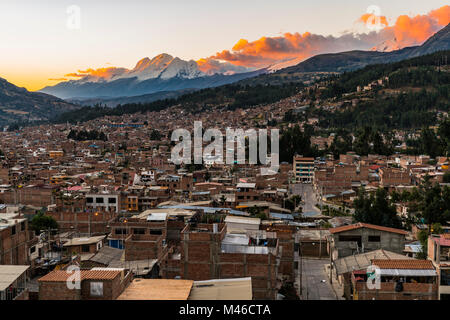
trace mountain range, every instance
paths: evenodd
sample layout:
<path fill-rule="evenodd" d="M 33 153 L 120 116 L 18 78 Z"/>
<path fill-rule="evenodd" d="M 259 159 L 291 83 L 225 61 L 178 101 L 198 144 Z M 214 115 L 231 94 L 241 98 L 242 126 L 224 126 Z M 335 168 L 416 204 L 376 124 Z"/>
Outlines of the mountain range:
<path fill-rule="evenodd" d="M 112 107 L 118 104 L 145 102 L 175 98 L 189 92 L 210 87 L 216 87 L 237 82 L 243 85 L 262 84 L 266 83 L 279 85 L 284 83 L 293 81 L 302 82 L 315 73 L 337 73 L 356 70 L 371 64 L 377 64 L 395 62 L 444 50 L 450 50 L 450 25 L 448 25 L 430 38 L 422 45 L 389 52 L 369 51 L 354 51 L 332 54 L 324 54 L 315 56 L 296 65 L 279 70 L 277 66 L 273 66 L 255 71 L 230 74 L 206 74 L 201 71 L 195 61 L 184 61 L 166 54 L 160 55 L 152 59 L 146 58 L 139 61 L 133 69 L 114 68 L 105 76 L 85 75 L 79 80 L 74 80 L 60 83 L 55 86 L 45 88 L 39 92 L 30 92 L 23 88 L 18 87 L 0 78 L 0 126 L 16 121 L 48 120 L 63 112 L 74 110 L 82 105 L 90 105 L 102 103 Z M 280 66 L 289 65 L 292 61 L 280 62 Z"/>
<path fill-rule="evenodd" d="M 450 49 L 450 24 L 431 37 L 424 43 L 420 46 L 409 47 L 398 50 L 388 52 L 372 51 L 353 51 L 331 54 L 321 54 L 308 59 L 294 66 L 277 71 L 279 73 L 325 72 L 342 72 L 351 71 L 362 68 L 368 65 L 373 64 L 396 62 L 407 59 L 422 56 L 436 52 Z"/>
<path fill-rule="evenodd" d="M 5 125 L 12 122 L 19 121 L 31 121 L 48 120 L 61 113 L 79 108 L 80 107 L 53 96 L 47 94 L 36 92 L 30 92 L 23 88 L 18 87 L 10 83 L 4 79 L 0 77 L 0 125 Z"/>
<path fill-rule="evenodd" d="M 100 76 L 88 74 L 77 80 L 72 80 L 60 83 L 54 86 L 48 86 L 39 91 L 65 99 L 89 99 L 102 97 L 113 98 L 126 97 L 151 94 L 163 91 L 175 91 L 187 89 L 199 89 L 224 85 L 261 74 L 267 71 L 261 70 L 246 72 L 246 68 L 227 65 L 225 73 L 219 73 L 211 74 L 202 72 L 195 61 L 185 61 L 167 54 L 160 54 L 152 59 L 146 58 L 139 61 L 134 68 L 130 70 L 123 68 L 108 68 L 107 73 Z"/>
<path fill-rule="evenodd" d="M 394 62 L 427 54 L 440 50 L 446 50 L 450 48 L 450 27 L 448 25 L 433 36 L 421 46 L 410 47 L 398 50 L 398 44 L 396 40 L 386 41 L 370 51 L 353 51 L 338 53 L 317 55 L 301 63 L 299 58 L 283 61 L 259 70 L 247 72 L 246 68 L 234 66 L 225 63 L 221 73 L 207 74 L 201 71 L 196 61 L 185 61 L 167 54 L 160 54 L 152 59 L 146 58 L 139 61 L 134 68 L 130 70 L 123 68 L 109 68 L 100 76 L 93 74 L 80 75 L 82 79 L 63 82 L 56 85 L 43 88 L 40 92 L 50 94 L 65 99 L 75 99 L 84 104 L 83 100 L 110 101 L 107 105 L 113 105 L 113 101 L 119 97 L 124 104 L 128 101 L 126 97 L 143 96 L 142 102 L 147 102 L 148 95 L 160 92 L 169 92 L 189 89 L 193 90 L 220 86 L 266 74 L 275 73 L 336 72 L 351 71 L 372 64 Z"/>

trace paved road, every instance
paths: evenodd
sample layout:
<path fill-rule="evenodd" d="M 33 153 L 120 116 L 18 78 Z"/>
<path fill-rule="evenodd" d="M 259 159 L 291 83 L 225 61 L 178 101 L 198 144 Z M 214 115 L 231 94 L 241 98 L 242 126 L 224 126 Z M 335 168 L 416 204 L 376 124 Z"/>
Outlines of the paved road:
<path fill-rule="evenodd" d="M 314 205 L 317 203 L 315 194 L 314 193 L 313 188 L 311 184 L 296 184 L 292 186 L 292 191 L 293 195 L 300 195 L 305 202 L 306 203 L 302 205 L 303 211 L 304 212 L 310 212 L 314 211 L 315 212 L 320 213 L 320 210 Z"/>
<path fill-rule="evenodd" d="M 306 300 L 339 300 L 328 280 L 327 275 L 325 269 L 325 265 L 329 263 L 329 259 L 307 259 L 303 258 L 303 270 L 302 285 L 302 294 L 301 299 Z M 299 289 L 300 278 L 301 277 L 297 277 L 297 285 Z"/>

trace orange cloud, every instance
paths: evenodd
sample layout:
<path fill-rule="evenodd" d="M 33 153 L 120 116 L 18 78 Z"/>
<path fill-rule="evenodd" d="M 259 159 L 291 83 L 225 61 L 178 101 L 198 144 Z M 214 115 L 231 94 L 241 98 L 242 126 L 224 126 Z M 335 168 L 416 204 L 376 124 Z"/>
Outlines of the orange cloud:
<path fill-rule="evenodd" d="M 427 15 L 418 15 L 414 17 L 410 17 L 406 15 L 399 16 L 394 26 L 386 28 L 384 32 L 388 34 L 393 33 L 397 42 L 399 43 L 400 47 L 403 47 L 421 44 L 431 36 L 445 26 L 450 23 L 450 6 L 447 5 L 432 11 Z"/>
<path fill-rule="evenodd" d="M 429 14 L 429 16 L 437 20 L 439 25 L 440 25 L 444 26 L 448 24 L 450 20 L 450 6 L 447 5 L 435 10 L 431 11 Z"/>
<path fill-rule="evenodd" d="M 379 19 L 379 23 L 382 25 L 387 26 L 389 25 L 386 17 L 384 16 L 376 16 L 372 14 L 368 13 L 366 13 L 360 17 L 358 21 L 360 22 L 367 23 L 365 24 L 370 23 L 374 25 L 378 22 L 377 20 Z"/>
<path fill-rule="evenodd" d="M 86 76 L 86 74 L 70 73 L 69 73 L 64 76 L 69 77 L 82 77 Z"/>
<path fill-rule="evenodd" d="M 52 81 L 65 81 L 69 79 L 65 78 L 50 78 L 47 80 Z"/>
<path fill-rule="evenodd" d="M 412 17 L 405 15 L 399 16 L 393 26 L 389 26 L 386 16 L 379 16 L 380 22 L 383 28 L 378 32 L 373 31 L 366 34 L 353 34 L 349 33 L 339 37 L 317 35 L 307 32 L 302 34 L 298 33 L 287 33 L 279 37 L 263 37 L 254 41 L 249 41 L 241 38 L 230 50 L 224 50 L 204 60 L 217 60 L 229 62 L 235 65 L 254 68 L 260 68 L 283 61 L 305 59 L 317 54 L 353 50 L 367 50 L 386 41 L 393 42 L 396 48 L 403 48 L 408 46 L 419 45 L 450 22 L 450 6 L 446 5 L 425 15 L 419 15 Z M 358 19 L 359 22 L 370 23 L 371 14 L 365 14 Z M 203 63 L 203 70 L 208 71 L 208 65 Z"/>
<path fill-rule="evenodd" d="M 89 68 L 85 70 L 80 70 L 79 69 L 77 73 L 69 73 L 64 76 L 69 77 L 76 77 L 80 78 L 89 77 L 99 79 L 107 79 L 107 80 L 111 79 L 116 76 L 122 75 L 124 73 L 129 70 L 123 68 L 109 67 L 107 68 L 101 68 L 95 69 Z"/>

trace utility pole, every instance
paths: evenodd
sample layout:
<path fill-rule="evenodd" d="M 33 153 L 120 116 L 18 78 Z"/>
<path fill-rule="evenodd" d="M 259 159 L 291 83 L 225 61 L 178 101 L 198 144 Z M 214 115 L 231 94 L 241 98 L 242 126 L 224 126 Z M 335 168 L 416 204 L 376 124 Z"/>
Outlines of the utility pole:
<path fill-rule="evenodd" d="M 332 281 L 332 274 L 333 262 L 332 258 L 333 254 L 333 251 L 331 245 L 330 246 L 330 284 L 334 283 Z"/>
<path fill-rule="evenodd" d="M 303 263 L 302 255 L 301 244 L 301 239 L 300 237 L 299 246 L 299 255 L 300 261 L 299 265 L 300 275 L 300 297 L 302 297 L 303 291 L 302 287 L 303 283 L 302 281 L 303 271 L 303 267 L 302 269 Z"/>
<path fill-rule="evenodd" d="M 322 245 L 322 240 L 321 235 L 322 233 L 320 228 L 319 230 L 319 259 L 321 259 Z"/>

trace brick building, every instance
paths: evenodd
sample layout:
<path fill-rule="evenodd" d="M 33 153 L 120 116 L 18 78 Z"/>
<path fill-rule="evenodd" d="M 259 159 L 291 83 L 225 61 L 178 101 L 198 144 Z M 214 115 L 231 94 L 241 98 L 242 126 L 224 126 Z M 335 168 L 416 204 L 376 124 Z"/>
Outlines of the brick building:
<path fill-rule="evenodd" d="M 442 234 L 440 235 L 434 235 L 430 236 L 427 243 L 428 243 L 428 259 L 431 260 L 437 271 L 439 275 L 439 300 L 450 300 L 450 234 Z"/>
<path fill-rule="evenodd" d="M 438 300 L 438 276 L 430 260 L 372 260 L 372 265 L 379 268 L 379 275 L 380 279 L 379 288 L 369 288 L 367 284 L 367 270 L 355 271 L 352 274 L 352 282 L 354 290 L 353 295 L 355 300 Z"/>
<path fill-rule="evenodd" d="M 39 300 L 116 300 L 132 280 L 132 273 L 124 269 L 98 268 L 94 268 L 90 270 L 80 270 L 80 277 L 78 280 L 73 273 L 65 270 L 56 270 L 51 272 L 38 280 L 39 286 Z M 73 287 L 69 288 L 68 284 L 72 279 L 74 280 Z M 74 287 L 79 279 L 79 288 Z"/>
<path fill-rule="evenodd" d="M 281 285 L 278 269 L 280 264 L 281 253 L 275 233 L 260 231 L 249 232 L 248 234 L 226 234 L 226 224 L 200 224 L 196 225 L 187 225 L 183 230 L 181 236 L 181 275 L 182 279 L 199 280 L 222 279 L 245 277 L 252 277 L 253 299 L 275 299 L 277 292 Z"/>
<path fill-rule="evenodd" d="M 29 263 L 27 242 L 30 240 L 29 237 L 28 224 L 27 220 L 18 216 L 18 214 L 12 213 L 0 213 L 0 265 L 25 265 Z"/>
<path fill-rule="evenodd" d="M 352 189 L 352 183 L 354 182 L 369 181 L 369 166 L 362 165 L 360 166 L 353 165 L 341 164 L 330 167 L 322 168 L 314 172 L 314 178 L 313 182 L 316 192 L 323 195 L 331 194 L 335 194 L 337 195 L 346 190 Z"/>
<path fill-rule="evenodd" d="M 407 170 L 402 169 L 390 168 L 382 168 L 379 170 L 380 174 L 380 185 L 381 187 L 390 189 L 397 186 L 402 185 L 410 185 L 411 183 L 411 177 Z"/>

